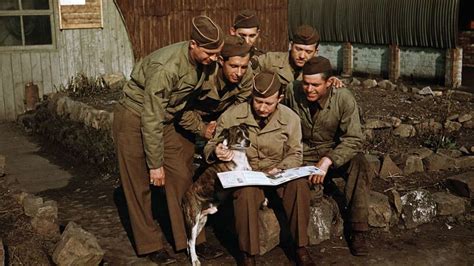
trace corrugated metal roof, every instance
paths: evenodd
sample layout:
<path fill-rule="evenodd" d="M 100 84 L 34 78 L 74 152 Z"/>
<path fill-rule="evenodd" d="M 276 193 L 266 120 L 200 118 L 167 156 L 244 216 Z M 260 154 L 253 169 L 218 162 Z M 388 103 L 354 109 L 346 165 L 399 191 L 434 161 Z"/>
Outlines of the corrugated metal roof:
<path fill-rule="evenodd" d="M 289 24 L 289 32 L 291 37 L 298 24 L 308 24 L 316 27 L 320 31 L 322 41 L 331 42 L 345 42 L 371 44 L 375 45 L 394 44 L 405 46 L 443 48 L 453 48 L 457 45 L 459 6 L 459 0 L 288 0 L 289 4 L 288 12 Z"/>

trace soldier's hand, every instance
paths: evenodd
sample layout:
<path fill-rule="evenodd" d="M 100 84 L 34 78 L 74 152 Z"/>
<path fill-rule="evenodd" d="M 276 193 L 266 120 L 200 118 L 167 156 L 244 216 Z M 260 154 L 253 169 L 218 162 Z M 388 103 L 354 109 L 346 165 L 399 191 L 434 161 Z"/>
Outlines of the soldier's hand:
<path fill-rule="evenodd" d="M 313 175 L 309 176 L 308 180 L 313 184 L 322 184 L 329 168 L 332 164 L 332 161 L 327 157 L 324 157 L 314 165 L 319 168 L 322 172 L 322 174 L 317 175 Z"/>
<path fill-rule="evenodd" d="M 273 175 L 280 173 L 282 170 L 278 168 L 272 168 L 271 170 L 267 171 L 268 174 Z"/>
<path fill-rule="evenodd" d="M 221 143 L 220 143 L 216 146 L 215 150 L 215 153 L 217 158 L 222 161 L 230 161 L 233 159 L 234 155 L 233 151 L 228 149 L 228 147 Z"/>
<path fill-rule="evenodd" d="M 165 175 L 164 168 L 162 165 L 162 167 L 155 169 L 150 169 L 150 184 L 151 184 L 155 186 L 164 186 L 165 184 Z"/>
<path fill-rule="evenodd" d="M 331 85 L 337 88 L 345 87 L 345 85 L 341 80 L 334 76 L 332 76 L 327 80 L 330 81 Z"/>
<path fill-rule="evenodd" d="M 210 140 L 214 135 L 217 123 L 215 122 L 217 121 L 212 121 L 208 123 L 205 130 L 204 137 L 208 140 Z"/>

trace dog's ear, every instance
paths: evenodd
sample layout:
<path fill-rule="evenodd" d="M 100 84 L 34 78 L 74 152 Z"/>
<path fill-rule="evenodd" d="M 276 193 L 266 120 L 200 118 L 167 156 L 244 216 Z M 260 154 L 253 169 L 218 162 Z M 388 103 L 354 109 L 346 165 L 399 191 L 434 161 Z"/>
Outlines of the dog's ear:
<path fill-rule="evenodd" d="M 228 128 L 224 128 L 226 129 L 223 129 L 218 138 L 218 143 L 223 143 L 226 147 L 228 143 L 229 132 L 229 129 Z"/>
<path fill-rule="evenodd" d="M 248 132 L 248 128 L 247 124 L 242 123 L 240 124 L 239 125 L 239 129 L 240 129 L 245 132 Z"/>

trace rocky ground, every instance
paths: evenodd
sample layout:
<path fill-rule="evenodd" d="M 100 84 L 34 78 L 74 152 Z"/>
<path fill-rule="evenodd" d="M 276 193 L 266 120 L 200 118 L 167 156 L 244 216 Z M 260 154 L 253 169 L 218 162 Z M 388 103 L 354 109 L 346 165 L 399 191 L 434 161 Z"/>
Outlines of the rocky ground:
<path fill-rule="evenodd" d="M 447 181 L 448 177 L 473 171 L 474 164 L 470 158 L 474 153 L 474 95 L 467 93 L 450 91 L 436 85 L 411 83 L 395 84 L 367 80 L 347 79 L 346 83 L 353 90 L 360 105 L 366 137 L 365 153 L 375 156 L 381 169 L 379 176 L 374 180 L 372 190 L 389 196 L 394 190 L 402 195 L 421 188 L 433 194 L 440 192 L 454 192 Z M 334 237 L 310 248 L 312 254 L 322 265 L 444 265 L 472 265 L 474 261 L 474 229 L 472 217 L 471 199 L 463 202 L 469 207 L 461 213 L 432 217 L 429 223 L 406 226 L 403 220 L 395 221 L 377 221 L 388 224 L 371 228 L 369 240 L 371 253 L 367 258 L 358 258 L 351 256 L 343 237 Z M 64 188 L 46 191 L 36 195 L 46 200 L 57 201 L 58 213 L 57 221 L 63 230 L 69 222 L 73 221 L 96 236 L 99 244 L 105 252 L 103 263 L 112 265 L 121 264 L 146 264 L 146 260 L 135 256 L 129 239 L 125 203 L 116 174 L 103 168 L 86 165 L 55 142 L 32 136 L 31 140 L 42 143 L 42 155 L 73 173 L 74 179 Z M 55 235 L 46 237 L 38 234 L 19 202 L 23 195 L 12 186 L 12 181 L 0 176 L 0 240 L 5 248 L 7 263 L 11 265 L 29 264 L 53 264 L 52 255 L 59 236 Z M 207 230 L 211 242 L 222 245 L 228 252 L 224 257 L 210 261 L 204 261 L 204 265 L 223 265 L 234 264 L 235 245 L 229 233 L 208 225 Z M 107 93 L 96 91 L 95 97 L 79 94 L 71 96 L 90 105 L 108 110 L 117 96 L 117 92 Z M 258 263 L 264 265 L 290 265 L 280 247 L 275 249 L 258 258 Z M 187 263 L 185 253 L 176 253 L 180 265 Z M 421 148 L 427 148 L 436 155 L 422 155 Z M 157 219 L 164 225 L 166 238 L 166 218 L 157 215 Z M 389 168 L 389 159 L 394 162 L 396 168 Z M 154 194 L 158 197 L 163 193 L 157 189 Z M 422 168 L 410 162 L 421 162 Z M 157 205 L 157 214 L 164 207 Z"/>

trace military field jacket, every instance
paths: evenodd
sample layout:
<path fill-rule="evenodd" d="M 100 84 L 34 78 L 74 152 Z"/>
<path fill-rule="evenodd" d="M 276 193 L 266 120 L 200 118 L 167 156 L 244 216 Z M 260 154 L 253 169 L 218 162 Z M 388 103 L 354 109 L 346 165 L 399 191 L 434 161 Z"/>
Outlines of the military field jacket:
<path fill-rule="evenodd" d="M 277 108 L 264 128 L 260 129 L 256 122 L 251 110 L 251 102 L 246 102 L 232 107 L 223 113 L 218 120 L 215 137 L 208 142 L 204 149 L 204 154 L 207 162 L 212 163 L 216 160 L 214 152 L 216 146 L 221 140 L 219 136 L 223 129 L 243 123 L 247 125 L 249 129 L 249 137 L 251 142 L 251 146 L 246 152 L 250 164 L 253 170 L 260 171 L 266 171 L 275 167 L 281 169 L 286 169 L 300 166 L 302 163 L 302 154 L 301 131 L 300 120 L 298 116 L 286 106 L 279 104 Z"/>
<path fill-rule="evenodd" d="M 164 149 L 163 140 L 163 132 L 164 124 L 172 121 L 176 113 L 184 108 L 192 92 L 199 87 L 209 71 L 205 66 L 201 72 L 196 66 L 191 63 L 188 50 L 188 40 L 168 46 L 160 49 L 147 56 L 135 65 L 131 75 L 131 79 L 123 88 L 125 96 L 122 102 L 127 108 L 135 112 L 141 116 L 143 138 L 147 164 L 150 169 L 155 169 L 161 167 L 163 163 L 163 153 Z"/>
<path fill-rule="evenodd" d="M 302 87 L 302 82 L 296 80 L 287 87 L 284 103 L 297 113 L 301 119 L 303 139 L 303 154 L 305 163 L 316 163 L 321 158 L 325 156 L 329 157 L 333 162 L 334 167 L 339 167 L 351 160 L 362 147 L 363 136 L 361 128 L 358 106 L 356 101 L 351 91 L 346 88 L 335 89 L 331 88 L 327 97 L 320 108 L 312 118 L 310 114 L 309 105 Z"/>
<path fill-rule="evenodd" d="M 236 84 L 226 84 L 223 78 L 222 68 L 218 67 L 212 75 L 202 85 L 201 89 L 195 92 L 196 96 L 189 101 L 180 119 L 179 124 L 185 129 L 195 134 L 202 136 L 204 136 L 207 123 L 211 121 L 215 121 L 228 107 L 247 101 L 252 93 L 252 79 L 253 77 L 252 70 L 248 68 L 240 83 Z M 222 96 L 218 93 L 222 91 L 226 92 Z"/>
<path fill-rule="evenodd" d="M 266 71 L 271 71 L 277 73 L 280 81 L 285 88 L 289 83 L 295 80 L 294 74 L 295 72 L 290 64 L 289 59 L 289 52 L 268 52 L 268 53 L 261 55 L 256 58 L 258 62 L 256 67 L 255 65 L 255 74 Z M 300 73 L 296 79 L 301 80 L 303 75 Z"/>

